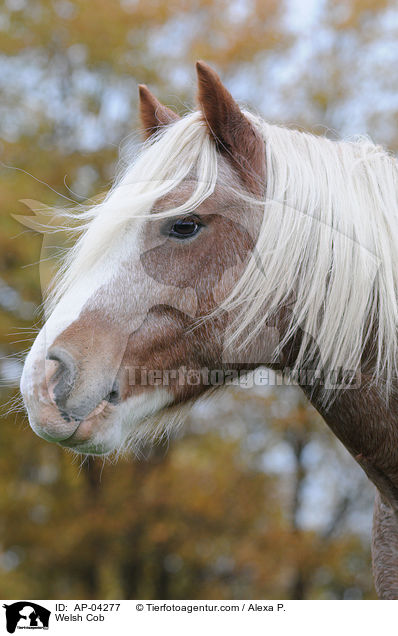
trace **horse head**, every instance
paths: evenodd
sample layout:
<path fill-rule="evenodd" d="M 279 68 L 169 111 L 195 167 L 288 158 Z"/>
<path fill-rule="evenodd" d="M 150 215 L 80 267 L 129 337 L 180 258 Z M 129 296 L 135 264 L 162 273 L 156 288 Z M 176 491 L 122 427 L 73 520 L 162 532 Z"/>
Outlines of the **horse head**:
<path fill-rule="evenodd" d="M 80 452 L 102 454 L 122 447 L 127 439 L 140 440 L 167 426 L 173 420 L 172 413 L 213 386 L 211 373 L 252 368 L 252 360 L 237 361 L 227 354 L 226 334 L 232 313 L 222 309 L 222 303 L 236 284 L 253 253 L 262 219 L 265 177 L 265 144 L 256 127 L 238 106 L 213 70 L 204 63 L 198 63 L 198 110 L 181 118 L 157 100 L 145 86 L 140 86 L 140 112 L 146 140 L 141 152 L 101 203 L 87 213 L 85 231 L 68 257 L 52 303 L 52 309 L 26 360 L 21 381 L 21 388 L 32 428 L 39 436 Z M 158 424 L 163 413 L 166 424 Z"/>

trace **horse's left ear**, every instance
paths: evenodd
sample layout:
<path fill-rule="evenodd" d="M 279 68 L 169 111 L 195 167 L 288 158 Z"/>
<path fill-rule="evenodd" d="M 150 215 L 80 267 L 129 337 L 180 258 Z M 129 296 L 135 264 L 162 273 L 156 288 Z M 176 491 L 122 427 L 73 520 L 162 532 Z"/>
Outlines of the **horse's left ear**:
<path fill-rule="evenodd" d="M 214 138 L 218 149 L 232 164 L 237 171 L 244 184 L 249 190 L 257 195 L 261 195 L 264 191 L 265 179 L 265 145 L 261 136 L 244 115 L 238 105 L 224 86 L 216 72 L 204 62 L 198 61 L 196 65 L 198 80 L 198 94 L 197 98 L 209 131 Z"/>
<path fill-rule="evenodd" d="M 147 87 L 146 85 L 139 85 L 140 109 L 140 116 L 143 127 L 145 140 L 153 134 L 159 130 L 159 129 L 180 119 L 179 115 L 173 112 L 172 110 L 160 103 Z"/>

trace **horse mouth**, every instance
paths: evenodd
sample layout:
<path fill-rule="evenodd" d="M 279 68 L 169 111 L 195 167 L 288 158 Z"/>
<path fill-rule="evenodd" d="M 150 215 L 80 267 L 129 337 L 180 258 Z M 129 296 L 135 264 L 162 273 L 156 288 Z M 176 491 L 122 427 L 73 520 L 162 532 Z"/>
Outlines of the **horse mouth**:
<path fill-rule="evenodd" d="M 95 416 L 91 415 L 84 420 L 80 421 L 71 435 L 65 439 L 57 441 L 57 443 L 65 447 L 75 448 L 77 449 L 82 446 L 89 444 L 92 444 L 93 430 L 95 423 Z"/>
<path fill-rule="evenodd" d="M 104 400 L 82 419 L 67 417 L 59 410 L 51 400 L 46 399 L 41 402 L 41 407 L 32 409 L 27 408 L 31 427 L 36 434 L 47 441 L 75 451 L 81 453 L 104 455 L 112 450 L 107 441 L 113 428 L 114 423 L 110 417 L 115 408 Z"/>
<path fill-rule="evenodd" d="M 83 452 L 93 454 L 106 454 L 109 450 L 104 442 L 96 441 L 96 432 L 100 424 L 105 424 L 106 415 L 109 411 L 109 404 L 104 399 L 97 407 L 82 420 L 78 421 L 73 433 L 65 439 L 59 440 L 56 442 L 63 447 L 69 448 L 78 452 Z"/>

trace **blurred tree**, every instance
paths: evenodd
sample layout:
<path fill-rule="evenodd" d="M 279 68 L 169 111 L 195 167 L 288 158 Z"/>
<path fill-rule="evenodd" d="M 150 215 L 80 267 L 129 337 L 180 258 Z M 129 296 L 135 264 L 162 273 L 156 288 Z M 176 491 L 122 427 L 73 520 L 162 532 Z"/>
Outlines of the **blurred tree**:
<path fill-rule="evenodd" d="M 2 447 L 8 450 L 0 456 L 1 499 L 2 519 L 0 534 L 2 544 L 0 594 L 4 598 L 213 598 L 328 598 L 357 597 L 372 598 L 368 546 L 352 528 L 343 526 L 343 518 L 354 504 L 359 472 L 351 471 L 351 489 L 333 503 L 324 528 L 310 529 L 300 515 L 306 497 L 304 483 L 307 477 L 313 481 L 317 476 L 304 461 L 305 449 L 318 436 L 330 448 L 337 445 L 313 411 L 301 403 L 279 418 L 273 417 L 261 444 L 261 431 L 254 422 L 275 406 L 275 399 L 237 391 L 224 398 L 228 410 L 212 408 L 213 420 L 210 425 L 208 414 L 193 414 L 183 438 L 168 449 L 154 448 L 145 462 L 121 461 L 116 465 L 103 464 L 100 459 L 86 461 L 79 472 L 66 451 L 45 444 L 31 435 L 16 434 L 12 416 L 2 426 Z M 295 458 L 292 472 L 287 471 L 283 477 L 263 468 L 281 440 Z M 258 436 L 255 453 L 249 452 L 245 437 L 230 429 L 242 416 L 244 410 L 252 414 L 249 437 Z M 208 422 L 203 432 L 198 432 L 204 422 Z"/>

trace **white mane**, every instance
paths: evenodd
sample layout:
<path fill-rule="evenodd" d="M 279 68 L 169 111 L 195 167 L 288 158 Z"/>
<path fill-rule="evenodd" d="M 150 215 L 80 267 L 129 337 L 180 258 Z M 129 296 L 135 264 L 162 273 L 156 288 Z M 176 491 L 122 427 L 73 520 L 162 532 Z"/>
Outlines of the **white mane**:
<path fill-rule="evenodd" d="M 263 221 L 256 248 L 262 264 L 253 256 L 234 290 L 223 304 L 223 308 L 241 308 L 240 318 L 234 323 L 230 336 L 231 343 L 244 333 L 246 343 L 287 302 L 292 308 L 292 317 L 284 342 L 299 328 L 305 332 L 296 365 L 299 369 L 319 351 L 322 367 L 328 370 L 359 369 L 367 337 L 374 333 L 375 381 L 384 380 L 387 395 L 397 369 L 398 285 L 398 170 L 396 160 L 382 149 L 365 140 L 337 142 L 308 134 L 271 125 L 249 113 L 245 113 L 264 137 L 266 148 L 266 195 Z M 189 200 L 180 208 L 162 214 L 184 213 L 195 208 L 213 192 L 217 179 L 218 160 L 216 151 L 198 112 L 184 117 L 146 144 L 134 164 L 125 171 L 102 203 L 87 211 L 82 217 L 87 229 L 69 255 L 55 289 L 55 302 L 83 271 L 90 267 L 100 258 L 106 258 L 107 248 L 129 219 L 148 216 L 156 200 L 171 191 L 190 174 L 196 174 L 197 186 Z"/>
<path fill-rule="evenodd" d="M 315 357 L 318 347 L 322 367 L 326 370 L 358 370 L 368 336 L 374 335 L 373 350 L 376 360 L 373 380 L 384 380 L 387 396 L 397 369 L 398 287 L 398 168 L 396 160 L 381 148 L 364 139 L 353 142 L 337 142 L 308 134 L 273 126 L 251 116 L 254 124 L 262 131 L 266 146 L 266 197 L 263 222 L 257 246 L 265 274 L 260 271 L 254 257 L 225 305 L 243 305 L 242 320 L 237 321 L 232 340 L 252 324 L 257 331 L 282 306 L 293 303 L 290 327 L 281 345 L 300 327 L 305 332 L 296 365 L 298 370 Z M 258 315 L 265 302 L 266 312 Z"/>

